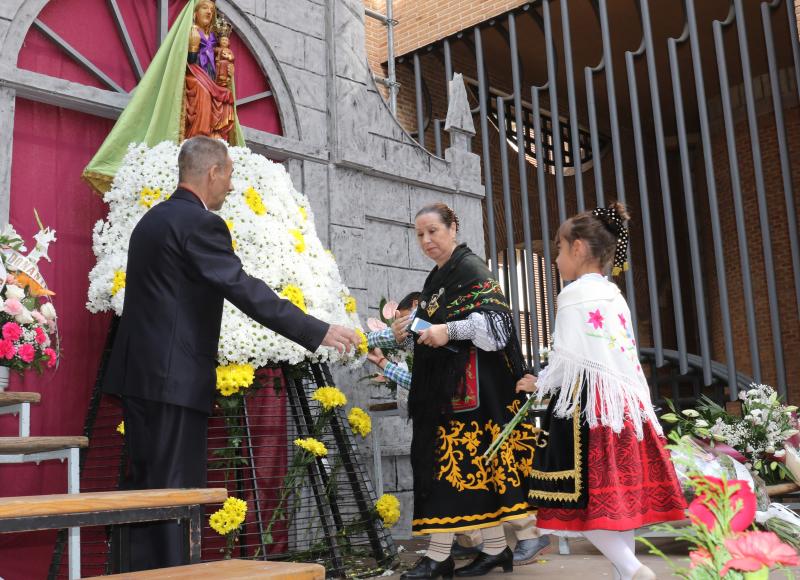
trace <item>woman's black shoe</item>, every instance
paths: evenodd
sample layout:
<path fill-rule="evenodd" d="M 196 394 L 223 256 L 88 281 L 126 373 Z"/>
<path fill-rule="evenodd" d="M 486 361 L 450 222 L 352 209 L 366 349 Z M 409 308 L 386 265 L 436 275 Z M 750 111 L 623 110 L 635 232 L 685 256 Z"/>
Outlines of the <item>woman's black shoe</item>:
<path fill-rule="evenodd" d="M 495 568 L 499 566 L 503 567 L 503 572 L 509 572 L 513 571 L 513 553 L 508 546 L 504 551 L 496 555 L 491 555 L 481 552 L 472 563 L 455 571 L 455 575 L 460 577 L 475 576 L 481 576 L 490 572 Z"/>
<path fill-rule="evenodd" d="M 440 576 L 444 578 L 452 578 L 454 571 L 454 561 L 452 556 L 441 562 L 438 562 L 424 555 L 414 567 L 401 575 L 401 580 L 434 579 Z"/>

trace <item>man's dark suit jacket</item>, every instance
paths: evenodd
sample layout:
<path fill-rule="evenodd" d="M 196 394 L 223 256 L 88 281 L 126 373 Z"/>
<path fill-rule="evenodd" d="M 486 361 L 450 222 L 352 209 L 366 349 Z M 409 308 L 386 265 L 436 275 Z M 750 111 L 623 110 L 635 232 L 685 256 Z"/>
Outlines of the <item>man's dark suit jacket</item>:
<path fill-rule="evenodd" d="M 214 398 L 216 379 L 216 361 L 224 298 L 258 322 L 313 352 L 321 343 L 330 325 L 304 313 L 290 302 L 280 298 L 264 282 L 245 273 L 239 259 L 233 252 L 230 233 L 223 219 L 206 209 L 198 197 L 186 189 L 178 188 L 169 199 L 148 211 L 133 230 L 129 247 L 123 312 L 103 385 L 105 392 L 172 404 L 210 413 Z"/>

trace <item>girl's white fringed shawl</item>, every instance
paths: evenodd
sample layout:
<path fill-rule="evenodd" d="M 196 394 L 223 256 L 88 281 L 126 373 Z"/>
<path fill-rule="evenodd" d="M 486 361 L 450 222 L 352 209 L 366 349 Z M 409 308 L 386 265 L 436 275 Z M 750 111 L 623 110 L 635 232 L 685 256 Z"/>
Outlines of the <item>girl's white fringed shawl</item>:
<path fill-rule="evenodd" d="M 626 417 L 630 420 L 639 440 L 643 437 L 643 421 L 650 421 L 657 433 L 662 435 L 662 429 L 655 415 L 650 398 L 649 389 L 638 358 L 638 350 L 631 325 L 629 308 L 618 287 L 613 283 L 598 275 L 586 275 L 569 285 L 559 294 L 553 347 L 549 356 L 549 364 L 539 377 L 537 395 L 540 399 L 548 395 L 556 397 L 555 415 L 565 418 L 571 416 L 580 400 L 579 388 L 587 384 L 587 404 L 582 413 L 590 428 L 602 424 L 619 433 L 623 428 Z"/>

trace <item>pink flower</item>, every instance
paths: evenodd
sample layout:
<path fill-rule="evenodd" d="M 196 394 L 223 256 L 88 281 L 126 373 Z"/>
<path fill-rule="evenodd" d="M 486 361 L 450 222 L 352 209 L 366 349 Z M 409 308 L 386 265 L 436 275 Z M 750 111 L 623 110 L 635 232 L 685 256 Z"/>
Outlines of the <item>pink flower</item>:
<path fill-rule="evenodd" d="M 37 310 L 32 310 L 31 313 L 32 316 L 36 322 L 43 325 L 47 323 L 47 319 Z"/>
<path fill-rule="evenodd" d="M 47 366 L 48 368 L 52 368 L 55 366 L 57 359 L 57 355 L 53 348 L 46 348 L 43 353 L 48 357 Z"/>
<path fill-rule="evenodd" d="M 41 327 L 36 327 L 35 330 L 35 342 L 40 345 L 45 343 L 46 341 L 47 343 L 48 338 L 46 334 L 42 329 Z"/>
<path fill-rule="evenodd" d="M 774 532 L 757 532 L 753 531 L 725 540 L 725 546 L 729 551 L 731 558 L 719 573 L 721 578 L 732 568 L 736 570 L 747 572 L 757 571 L 765 567 L 769 568 L 777 564 L 792 566 L 800 564 L 797 554 L 792 547 L 782 542 Z"/>
<path fill-rule="evenodd" d="M 16 277 L 10 274 L 7 274 L 6 279 L 6 284 L 15 285 L 16 285 L 17 282 Z"/>
<path fill-rule="evenodd" d="M 17 353 L 20 358 L 26 363 L 30 363 L 34 360 L 35 356 L 35 348 L 30 343 L 25 343 L 20 346 Z"/>
<path fill-rule="evenodd" d="M 627 328 L 627 322 L 625 318 L 624 314 L 620 313 L 619 312 L 618 317 L 623 328 Z"/>
<path fill-rule="evenodd" d="M 604 319 L 599 309 L 589 314 L 589 320 L 586 322 L 593 325 L 595 329 L 602 328 Z"/>
<path fill-rule="evenodd" d="M 730 497 L 731 507 L 741 505 L 731 519 L 730 524 L 731 531 L 741 532 L 750 526 L 754 520 L 756 509 L 756 497 L 745 480 L 728 480 L 726 489 L 734 491 Z M 703 523 L 710 531 L 714 529 L 717 523 L 716 517 L 707 504 L 717 506 L 716 497 L 708 497 L 708 493 L 701 493 L 688 507 L 690 520 L 694 523 Z M 714 490 L 710 493 L 715 496 L 723 496 L 726 492 L 721 479 L 709 476 L 703 476 L 702 479 L 706 480 Z"/>
<path fill-rule="evenodd" d="M 373 317 L 367 318 L 367 326 L 370 331 L 378 331 L 387 328 L 387 325 L 382 321 Z"/>
<path fill-rule="evenodd" d="M 0 339 L 0 358 L 4 358 L 8 360 L 12 359 L 16 354 L 17 350 L 14 346 L 12 341 L 5 339 Z"/>
<path fill-rule="evenodd" d="M 2 328 L 2 334 L 3 338 L 9 340 L 13 342 L 17 341 L 21 337 L 23 332 L 21 327 L 17 323 L 9 322 L 4 324 Z"/>
<path fill-rule="evenodd" d="M 706 549 L 701 547 L 694 551 L 689 551 L 690 564 L 690 568 L 695 568 L 706 564 L 711 563 L 712 559 L 711 555 Z"/>
<path fill-rule="evenodd" d="M 382 309 L 382 314 L 384 319 L 389 320 L 393 319 L 395 317 L 398 306 L 398 303 L 395 301 L 387 301 L 384 305 Z"/>
<path fill-rule="evenodd" d="M 16 316 L 22 314 L 24 308 L 20 301 L 12 298 L 6 300 L 4 306 L 3 311 L 12 316 Z"/>

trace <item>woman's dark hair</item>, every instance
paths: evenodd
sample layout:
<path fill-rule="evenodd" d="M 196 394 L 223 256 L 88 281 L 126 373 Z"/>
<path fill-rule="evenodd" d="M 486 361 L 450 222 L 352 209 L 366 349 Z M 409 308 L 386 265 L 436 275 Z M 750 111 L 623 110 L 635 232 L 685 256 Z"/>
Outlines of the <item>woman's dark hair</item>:
<path fill-rule="evenodd" d="M 570 218 L 561 224 L 558 231 L 558 239 L 563 238 L 571 244 L 579 239 L 584 241 L 588 246 L 591 257 L 597 260 L 603 268 L 608 267 L 614 257 L 617 241 L 620 234 L 619 226 L 614 220 L 596 215 L 593 211 L 585 211 Z M 621 224 L 631 219 L 625 206 L 619 202 L 614 202 L 609 207 Z"/>
<path fill-rule="evenodd" d="M 424 214 L 431 213 L 436 213 L 444 224 L 449 228 L 455 222 L 457 232 L 459 229 L 459 221 L 454 211 L 447 205 L 441 202 L 437 202 L 425 206 L 419 210 L 415 216 L 415 219 Z"/>
<path fill-rule="evenodd" d="M 414 301 L 419 302 L 421 292 L 411 292 L 402 299 L 399 303 L 397 309 L 400 310 L 410 310 L 413 306 Z"/>

